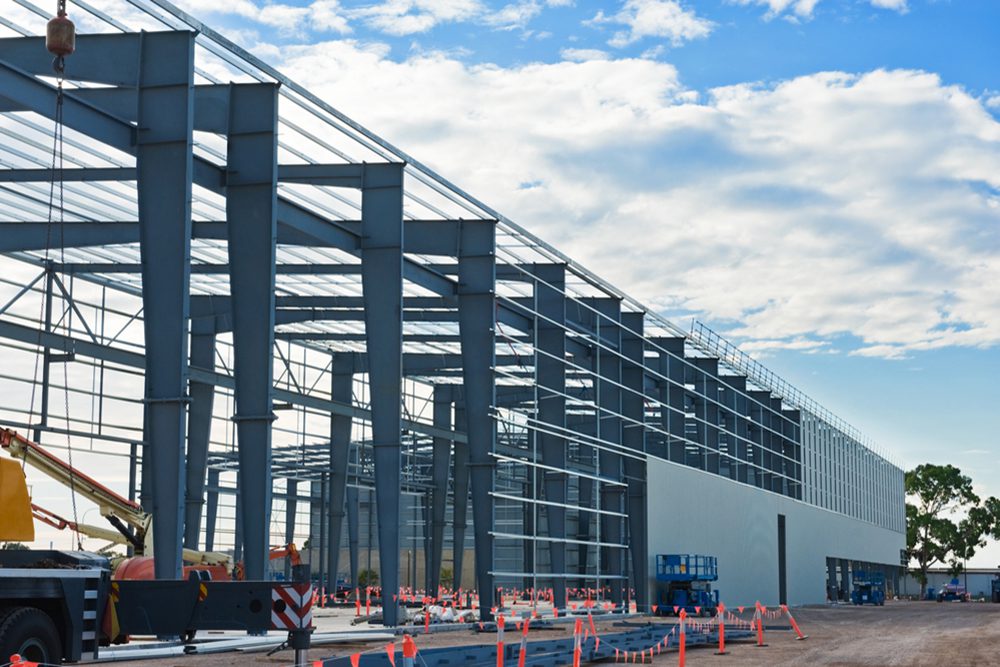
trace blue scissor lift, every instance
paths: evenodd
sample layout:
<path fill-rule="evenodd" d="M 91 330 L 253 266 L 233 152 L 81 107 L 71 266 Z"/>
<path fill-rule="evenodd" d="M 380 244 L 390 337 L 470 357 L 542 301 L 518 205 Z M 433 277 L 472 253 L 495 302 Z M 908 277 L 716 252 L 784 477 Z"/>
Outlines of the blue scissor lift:
<path fill-rule="evenodd" d="M 673 615 L 683 608 L 689 615 L 714 616 L 719 605 L 719 592 L 712 590 L 711 582 L 717 581 L 718 577 L 717 559 L 713 556 L 686 554 L 661 554 L 656 556 L 657 604 L 657 615 Z"/>
<path fill-rule="evenodd" d="M 852 577 L 853 589 L 851 596 L 851 600 L 854 605 L 872 604 L 879 606 L 885 605 L 885 574 L 879 571 L 869 571 L 859 570 L 854 572 Z"/>

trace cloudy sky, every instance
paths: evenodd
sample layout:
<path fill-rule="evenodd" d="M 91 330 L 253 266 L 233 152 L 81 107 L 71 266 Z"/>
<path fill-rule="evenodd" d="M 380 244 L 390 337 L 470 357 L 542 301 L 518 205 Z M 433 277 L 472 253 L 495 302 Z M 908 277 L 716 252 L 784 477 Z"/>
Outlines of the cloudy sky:
<path fill-rule="evenodd" d="M 604 277 L 687 327 L 695 318 L 718 330 L 866 433 L 906 468 L 926 461 L 954 463 L 973 476 L 981 492 L 1000 496 L 997 377 L 1000 368 L 1000 87 L 995 66 L 1000 60 L 1000 4 L 993 0 L 576 0 L 525 0 L 508 4 L 483 0 L 291 1 L 285 3 L 238 0 L 210 9 L 198 0 L 186 0 L 180 5 Z M 985 566 L 1000 562 L 996 545 L 976 561 Z"/>

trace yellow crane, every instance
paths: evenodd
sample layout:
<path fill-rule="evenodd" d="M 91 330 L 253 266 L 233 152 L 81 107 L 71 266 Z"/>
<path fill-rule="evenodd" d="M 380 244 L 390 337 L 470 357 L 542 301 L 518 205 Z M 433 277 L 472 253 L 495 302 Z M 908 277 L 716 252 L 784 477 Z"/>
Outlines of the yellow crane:
<path fill-rule="evenodd" d="M 0 516 L 0 540 L 32 541 L 34 537 L 33 517 L 61 529 L 69 527 L 87 536 L 120 544 L 131 544 L 137 556 L 152 555 L 152 515 L 144 511 L 140 505 L 120 495 L 13 430 L 0 428 L 0 447 L 8 452 L 13 459 L 0 460 L 0 504 L 5 510 Z M 21 463 L 29 465 L 96 504 L 100 512 L 117 531 L 67 521 L 30 502 Z M 199 565 L 217 565 L 232 569 L 232 559 L 228 554 L 183 549 L 183 561 Z"/>

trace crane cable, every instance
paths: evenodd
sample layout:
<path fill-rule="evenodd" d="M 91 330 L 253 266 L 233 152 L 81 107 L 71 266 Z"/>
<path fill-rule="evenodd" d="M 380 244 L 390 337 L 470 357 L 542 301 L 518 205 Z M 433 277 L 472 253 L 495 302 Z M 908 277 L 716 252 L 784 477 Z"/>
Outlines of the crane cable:
<path fill-rule="evenodd" d="M 58 224 L 58 247 L 60 265 L 65 264 L 64 124 L 64 90 L 65 56 L 71 54 L 75 47 L 75 28 L 66 15 L 66 0 L 57 0 L 57 15 L 47 26 L 46 47 L 54 55 L 53 66 L 57 82 L 55 106 L 51 173 L 46 232 L 45 263 L 48 271 L 53 271 L 50 256 L 53 225 Z M 73 461 L 69 398 L 68 367 L 69 360 L 65 355 L 62 360 L 64 407 L 66 419 L 66 440 L 69 481 L 73 518 L 73 531 L 76 537 L 77 549 L 83 551 L 76 498 L 75 482 L 76 472 Z M 72 327 L 72 309 L 70 309 L 68 328 Z M 61 287 L 64 296 L 68 301 L 72 297 Z M 34 383 L 33 382 L 32 405 L 33 410 Z"/>

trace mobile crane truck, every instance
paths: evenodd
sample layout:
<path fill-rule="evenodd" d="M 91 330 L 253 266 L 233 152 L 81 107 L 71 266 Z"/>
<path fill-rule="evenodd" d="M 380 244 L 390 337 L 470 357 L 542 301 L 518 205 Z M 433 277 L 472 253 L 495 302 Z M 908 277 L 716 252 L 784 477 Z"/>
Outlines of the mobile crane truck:
<path fill-rule="evenodd" d="M 312 588 L 308 583 L 212 580 L 210 570 L 190 570 L 184 580 L 113 579 L 110 561 L 104 556 L 84 551 L 2 550 L 0 554 L 0 665 L 16 654 L 31 662 L 54 664 L 99 658 L 99 647 L 127 641 L 130 635 L 192 637 L 197 630 L 234 630 L 260 634 L 273 629 L 289 631 L 289 646 L 296 651 L 296 664 L 301 663 L 310 644 Z M 0 428 L 0 446 L 19 457 L 0 459 L 0 541 L 34 541 L 33 512 L 22 465 L 34 457 L 57 474 L 73 474 L 74 487 L 116 495 L 95 481 L 71 469 L 41 447 L 10 430 Z M 149 524 L 139 511 L 127 521 Z M 103 515 L 108 516 L 116 501 L 101 506 Z"/>

